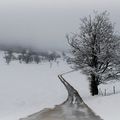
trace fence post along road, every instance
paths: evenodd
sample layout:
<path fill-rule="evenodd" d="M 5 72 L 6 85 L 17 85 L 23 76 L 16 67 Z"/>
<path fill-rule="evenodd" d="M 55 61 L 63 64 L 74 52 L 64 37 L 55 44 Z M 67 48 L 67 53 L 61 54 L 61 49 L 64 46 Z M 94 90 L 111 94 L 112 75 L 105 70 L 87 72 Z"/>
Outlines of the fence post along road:
<path fill-rule="evenodd" d="M 25 118 L 21 118 L 20 120 L 104 120 L 102 119 L 98 116 L 86 105 L 81 97 L 75 88 L 71 85 L 64 79 L 62 75 L 64 74 L 60 74 L 59 76 L 58 74 L 58 77 L 65 87 L 68 93 L 68 97 L 67 98 L 62 104 L 58 105 L 56 105 L 53 109 L 47 108 L 46 108 L 41 111 L 31 115 Z M 67 74 L 70 72 L 65 73 Z"/>

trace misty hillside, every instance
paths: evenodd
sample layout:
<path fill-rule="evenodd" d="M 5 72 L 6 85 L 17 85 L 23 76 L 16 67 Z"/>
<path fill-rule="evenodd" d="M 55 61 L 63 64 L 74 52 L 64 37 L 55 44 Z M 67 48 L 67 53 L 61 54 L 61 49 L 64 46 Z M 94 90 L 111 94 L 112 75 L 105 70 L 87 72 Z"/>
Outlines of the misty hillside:
<path fill-rule="evenodd" d="M 50 51 L 53 52 L 57 51 L 62 53 L 63 52 L 68 52 L 68 50 L 63 50 L 65 49 L 61 50 L 63 49 L 59 50 L 53 49 L 55 50 L 49 49 L 44 49 L 39 47 L 39 49 L 28 45 L 29 46 L 23 45 L 21 45 L 17 44 L 19 45 L 9 44 L 0 44 L 0 50 L 5 51 L 10 51 L 18 53 L 20 53 L 27 50 L 31 51 L 33 53 L 40 54 L 46 52 L 46 53 Z"/>

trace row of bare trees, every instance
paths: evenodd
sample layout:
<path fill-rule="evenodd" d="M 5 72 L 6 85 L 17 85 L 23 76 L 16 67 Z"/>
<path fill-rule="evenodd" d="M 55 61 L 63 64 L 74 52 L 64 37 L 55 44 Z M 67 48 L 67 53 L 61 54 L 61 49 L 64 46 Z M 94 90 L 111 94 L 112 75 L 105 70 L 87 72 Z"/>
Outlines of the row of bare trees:
<path fill-rule="evenodd" d="M 8 64 L 12 61 L 18 60 L 20 63 L 27 63 L 25 64 L 33 63 L 33 62 L 38 64 L 39 63 L 43 61 L 50 61 L 48 62 L 52 61 L 55 61 L 62 56 L 60 56 L 60 55 L 55 52 L 50 53 L 44 52 L 42 52 L 38 54 L 39 53 L 34 53 L 30 51 L 26 50 L 27 51 L 24 50 L 23 52 L 17 53 L 10 50 L 9 50 L 5 52 L 5 56 L 4 57 L 6 61 L 7 65 Z"/>

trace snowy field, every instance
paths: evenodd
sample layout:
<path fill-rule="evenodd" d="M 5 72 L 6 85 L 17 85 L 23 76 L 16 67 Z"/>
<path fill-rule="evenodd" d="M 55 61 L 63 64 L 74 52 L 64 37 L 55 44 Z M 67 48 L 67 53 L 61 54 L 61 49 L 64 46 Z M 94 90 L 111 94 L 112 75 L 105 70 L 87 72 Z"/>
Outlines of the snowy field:
<path fill-rule="evenodd" d="M 66 64 L 62 62 L 57 65 L 57 63 L 54 63 L 50 69 L 50 63 L 42 63 L 38 65 L 36 64 L 20 64 L 16 62 L 12 62 L 10 63 L 12 64 L 8 65 L 3 61 L 5 60 L 1 60 L 0 63 L 0 111 L 0 120 L 17 120 L 22 117 L 26 117 L 28 115 L 38 111 L 46 107 L 54 107 L 55 104 L 58 104 L 64 101 L 67 97 L 67 93 L 64 87 L 58 78 L 57 75 L 62 72 L 66 71 L 70 69 Z"/>
<path fill-rule="evenodd" d="M 59 80 L 57 76 L 60 74 L 65 72 L 71 70 L 69 66 L 64 62 L 61 59 L 59 64 L 55 63 L 52 63 L 52 67 L 49 66 L 51 66 L 49 62 L 43 63 L 38 64 L 40 65 L 34 64 L 20 64 L 16 62 L 13 62 L 9 65 L 7 65 L 1 56 L 0 60 L 0 114 L 0 120 L 17 120 L 21 118 L 25 117 L 31 114 L 39 111 L 45 108 L 53 108 L 55 104 L 56 105 L 62 103 L 67 97 L 67 91 Z M 92 108 L 95 113 L 99 115 L 105 120 L 120 120 L 119 107 L 120 109 L 120 94 L 118 94 L 107 96 L 101 96 L 91 97 L 89 93 L 89 84 L 87 80 L 87 77 L 78 71 L 76 72 L 70 73 L 63 76 L 69 82 L 77 89 L 85 102 L 88 106 Z M 105 85 L 101 85 L 100 88 L 104 90 L 106 87 Z M 120 89 L 118 83 L 116 89 Z M 112 84 L 108 84 L 112 87 L 114 85 Z"/>
<path fill-rule="evenodd" d="M 103 96 L 102 95 L 96 96 L 94 97 L 90 96 L 89 91 L 89 84 L 87 80 L 86 76 L 82 75 L 78 70 L 78 72 L 74 72 L 70 74 L 64 75 L 64 76 L 69 82 L 70 83 L 79 91 L 79 93 L 83 99 L 86 104 L 92 109 L 93 109 L 94 112 L 100 116 L 101 116 L 102 119 L 107 120 L 120 120 L 120 115 L 119 111 L 120 105 L 120 93 L 119 95 L 120 89 L 120 82 L 115 82 L 103 85 L 100 85 L 99 87 L 102 91 L 104 95 L 104 91 L 106 88 L 106 94 L 107 94 L 109 95 Z M 116 92 L 116 94 L 113 94 L 113 86 L 115 86 Z M 110 95 L 108 94 L 110 93 Z"/>

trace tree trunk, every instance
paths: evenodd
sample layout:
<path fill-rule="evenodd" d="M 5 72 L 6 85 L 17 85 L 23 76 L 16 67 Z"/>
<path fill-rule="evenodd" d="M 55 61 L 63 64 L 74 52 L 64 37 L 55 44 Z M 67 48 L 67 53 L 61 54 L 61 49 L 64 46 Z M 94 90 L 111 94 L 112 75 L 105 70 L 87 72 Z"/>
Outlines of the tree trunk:
<path fill-rule="evenodd" d="M 93 73 L 91 75 L 90 87 L 90 91 L 92 95 L 92 96 L 97 95 L 98 95 L 98 80 L 97 76 Z"/>

